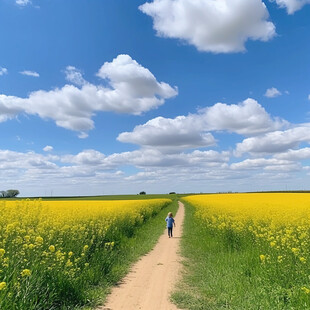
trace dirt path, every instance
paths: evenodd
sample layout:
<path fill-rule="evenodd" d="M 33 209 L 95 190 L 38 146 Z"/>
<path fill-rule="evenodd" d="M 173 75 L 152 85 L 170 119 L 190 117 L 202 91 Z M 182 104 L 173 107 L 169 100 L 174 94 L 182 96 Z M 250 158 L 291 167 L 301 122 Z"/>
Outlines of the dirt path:
<path fill-rule="evenodd" d="M 146 310 L 177 310 L 178 308 L 169 301 L 169 296 L 177 280 L 180 268 L 179 244 L 182 231 L 182 227 L 184 216 L 184 205 L 179 201 L 179 208 L 175 218 L 176 226 L 173 230 L 173 238 L 168 239 L 167 230 L 161 237 L 153 250 L 139 260 L 132 268 L 128 275 L 122 281 L 119 286 L 114 288 L 108 298 L 106 304 L 97 310 L 135 310 L 139 309 Z"/>

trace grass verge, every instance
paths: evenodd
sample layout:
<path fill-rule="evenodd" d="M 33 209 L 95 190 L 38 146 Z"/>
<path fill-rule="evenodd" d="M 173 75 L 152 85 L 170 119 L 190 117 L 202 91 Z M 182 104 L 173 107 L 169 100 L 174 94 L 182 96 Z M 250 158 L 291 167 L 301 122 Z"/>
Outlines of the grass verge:
<path fill-rule="evenodd" d="M 151 218 L 143 225 L 135 230 L 134 234 L 130 238 L 124 237 L 121 241 L 119 248 L 113 259 L 113 266 L 110 271 L 100 282 L 97 286 L 94 286 L 87 289 L 86 294 L 88 302 L 86 306 L 75 308 L 84 310 L 93 309 L 100 304 L 102 305 L 111 289 L 111 287 L 121 280 L 128 272 L 131 265 L 139 259 L 143 255 L 149 252 L 155 245 L 165 228 L 165 218 L 169 210 L 175 214 L 178 208 L 178 200 L 174 200 L 171 204 L 164 208 L 155 216 Z"/>

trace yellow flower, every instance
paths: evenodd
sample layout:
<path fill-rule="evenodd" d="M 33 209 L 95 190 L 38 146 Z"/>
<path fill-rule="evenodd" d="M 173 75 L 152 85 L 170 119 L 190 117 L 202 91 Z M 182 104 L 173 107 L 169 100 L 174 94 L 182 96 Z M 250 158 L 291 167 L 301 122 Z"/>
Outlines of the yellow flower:
<path fill-rule="evenodd" d="M 35 245 L 33 244 L 29 244 L 28 248 L 31 250 L 35 248 Z"/>
<path fill-rule="evenodd" d="M 88 250 L 89 246 L 88 245 L 84 245 L 83 250 L 85 252 Z"/>
<path fill-rule="evenodd" d="M 278 256 L 277 261 L 279 262 L 277 263 L 282 263 L 283 261 L 283 256 Z"/>
<path fill-rule="evenodd" d="M 50 245 L 49 248 L 50 253 L 51 252 L 55 252 L 55 246 L 54 245 Z"/>
<path fill-rule="evenodd" d="M 41 236 L 37 236 L 39 237 L 36 237 L 35 241 L 36 243 L 41 245 L 42 243 L 43 245 L 43 238 Z"/>
<path fill-rule="evenodd" d="M 66 267 L 71 267 L 73 264 L 70 260 L 69 258 L 66 263 Z"/>
<path fill-rule="evenodd" d="M 264 263 L 266 259 L 266 256 L 262 254 L 259 256 L 261 262 Z"/>
<path fill-rule="evenodd" d="M 4 256 L 5 252 L 5 251 L 2 247 L 0 250 L 0 258 Z"/>
<path fill-rule="evenodd" d="M 29 269 L 25 269 L 21 272 L 21 276 L 23 277 L 30 276 L 31 275 L 31 271 Z"/>
<path fill-rule="evenodd" d="M 302 263 L 305 263 L 306 261 L 307 260 L 303 257 L 301 257 L 299 258 Z"/>
<path fill-rule="evenodd" d="M 306 288 L 308 287 L 303 287 L 300 289 L 306 293 L 306 294 L 310 294 L 310 289 Z"/>
<path fill-rule="evenodd" d="M 70 257 L 74 254 L 73 253 L 71 250 L 68 254 L 68 257 Z"/>
<path fill-rule="evenodd" d="M 6 286 L 6 282 L 0 282 L 0 291 L 6 288 L 7 284 Z"/>
<path fill-rule="evenodd" d="M 270 242 L 270 246 L 273 247 L 276 245 L 276 242 L 272 242 L 274 241 Z"/>
<path fill-rule="evenodd" d="M 298 255 L 299 251 L 299 249 L 297 248 L 293 248 L 291 249 L 294 254 L 297 255 Z"/>

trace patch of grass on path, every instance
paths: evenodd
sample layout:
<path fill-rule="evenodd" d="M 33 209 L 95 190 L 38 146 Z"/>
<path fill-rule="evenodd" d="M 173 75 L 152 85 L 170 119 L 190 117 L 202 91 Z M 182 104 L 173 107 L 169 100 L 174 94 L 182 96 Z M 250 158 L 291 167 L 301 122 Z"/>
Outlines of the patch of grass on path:
<path fill-rule="evenodd" d="M 194 207 L 186 203 L 185 210 L 185 220 L 184 224 L 183 237 L 181 241 L 181 253 L 184 258 L 183 279 L 178 285 L 177 289 L 172 295 L 172 301 L 177 304 L 180 309 L 199 310 L 205 309 L 210 310 L 228 309 L 239 310 L 253 310 L 298 309 L 285 304 L 285 297 L 281 291 L 276 292 L 277 288 L 273 287 L 267 288 L 266 285 L 260 275 L 259 265 L 254 261 L 259 255 L 254 245 L 246 247 L 245 249 L 230 249 L 220 236 L 214 235 L 206 229 L 206 224 L 199 221 L 194 215 Z"/>
<path fill-rule="evenodd" d="M 163 233 L 166 226 L 165 218 L 170 211 L 175 214 L 178 208 L 177 200 L 174 200 L 171 204 L 164 208 L 154 217 L 150 219 L 135 231 L 134 235 L 130 238 L 125 238 L 121 241 L 121 245 L 118 251 L 115 255 L 111 272 L 104 278 L 100 282 L 97 287 L 93 287 L 87 290 L 88 299 L 89 301 L 88 305 L 80 308 L 84 310 L 88 309 L 92 309 L 100 304 L 103 304 L 105 299 L 111 288 L 114 285 L 122 279 L 129 271 L 131 265 L 138 260 L 141 256 L 146 254 L 154 247 L 162 233 Z"/>

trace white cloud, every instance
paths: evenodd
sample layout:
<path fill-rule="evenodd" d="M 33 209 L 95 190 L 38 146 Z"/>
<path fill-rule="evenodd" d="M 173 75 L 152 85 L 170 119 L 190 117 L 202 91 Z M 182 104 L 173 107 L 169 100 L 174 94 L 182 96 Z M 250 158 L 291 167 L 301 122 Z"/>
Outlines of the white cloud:
<path fill-rule="evenodd" d="M 73 66 L 67 66 L 65 70 L 66 80 L 69 82 L 78 86 L 82 86 L 86 84 L 87 84 L 87 82 L 83 77 L 82 72 L 75 67 Z"/>
<path fill-rule="evenodd" d="M 13 96 L 0 95 L 0 123 L 6 121 L 15 117 L 20 113 L 23 111 L 22 102 L 23 104 L 23 100 L 24 99 Z"/>
<path fill-rule="evenodd" d="M 177 95 L 177 88 L 173 88 L 165 82 L 158 82 L 152 73 L 148 69 L 143 67 L 134 60 L 129 55 L 120 55 L 111 62 L 107 62 L 102 66 L 97 74 L 101 79 L 108 79 L 114 90 L 110 91 L 107 95 L 108 102 L 115 109 L 122 113 L 124 112 L 136 114 L 146 111 L 163 104 L 165 99 L 173 97 Z"/>
<path fill-rule="evenodd" d="M 82 151 L 77 154 L 70 154 L 58 156 L 49 153 L 41 154 L 30 152 L 23 153 L 6 150 L 0 150 L 0 178 L 5 179 L 7 188 L 16 188 L 20 190 L 22 195 L 50 195 L 53 191 L 53 195 L 87 195 L 133 193 L 143 190 L 154 193 L 160 193 L 172 191 L 183 192 L 198 192 L 260 190 L 285 189 L 286 185 L 296 181 L 296 173 L 307 173 L 307 169 L 302 169 L 298 163 L 285 159 L 266 159 L 262 158 L 245 160 L 239 163 L 229 164 L 231 153 L 227 152 L 218 152 L 213 150 L 205 151 L 194 151 L 190 153 L 165 154 L 155 149 L 143 149 L 131 152 L 116 153 L 108 156 L 96 150 L 91 149 Z M 133 172 L 123 171 L 124 166 L 133 168 Z M 310 179 L 302 178 L 302 185 L 308 184 Z"/>
<path fill-rule="evenodd" d="M 91 117 L 97 112 L 104 111 L 108 111 L 138 115 L 142 113 L 158 107 L 164 103 L 166 99 L 173 97 L 177 95 L 177 89 L 170 86 L 163 82 L 158 82 L 149 70 L 140 65 L 128 55 L 120 55 L 110 63 L 106 62 L 99 71 L 98 75 L 108 83 L 108 87 L 101 85 L 95 85 L 88 83 L 79 88 L 73 85 L 66 85 L 60 89 L 57 88 L 50 91 L 39 90 L 31 93 L 28 98 L 21 98 L 12 96 L 0 95 L 0 122 L 14 117 L 22 111 L 28 114 L 37 115 L 43 119 L 51 119 L 55 121 L 58 126 L 68 129 L 81 132 L 79 137 L 84 138 L 87 134 L 86 132 L 94 128 L 94 123 Z"/>
<path fill-rule="evenodd" d="M 194 115 L 190 115 L 188 116 L 179 116 L 173 119 L 158 117 L 149 121 L 143 125 L 136 126 L 132 132 L 124 132 L 119 135 L 117 139 L 122 142 L 132 143 L 150 147 L 160 148 L 162 150 L 170 151 L 190 148 L 203 147 L 214 145 L 215 140 L 211 133 L 204 133 L 200 123 L 195 121 L 198 117 Z"/>
<path fill-rule="evenodd" d="M 199 151 L 197 150 L 189 153 L 166 154 L 161 152 L 157 149 L 142 149 L 136 151 L 119 153 L 113 154 L 107 157 L 103 161 L 107 167 L 117 166 L 130 165 L 140 168 L 161 167 L 202 167 L 211 167 L 220 166 L 224 163 L 229 161 L 229 152 L 219 152 L 211 150 L 207 151 Z"/>
<path fill-rule="evenodd" d="M 310 0 L 270 0 L 271 2 L 275 2 L 274 1 L 282 8 L 286 8 L 288 14 L 293 14 L 297 11 L 299 10 L 305 5 L 310 3 Z"/>
<path fill-rule="evenodd" d="M 310 159 L 310 148 L 308 147 L 304 148 L 303 148 L 295 150 L 289 150 L 286 152 L 274 155 L 275 158 L 280 159 L 284 159 L 293 161 L 297 161 L 301 160 Z"/>
<path fill-rule="evenodd" d="M 264 95 L 265 96 L 269 98 L 272 98 L 277 97 L 283 94 L 277 89 L 273 87 L 268 89 L 267 89 Z"/>
<path fill-rule="evenodd" d="M 252 137 L 248 138 L 237 144 L 235 153 L 237 157 L 245 153 L 263 153 L 270 154 L 284 152 L 297 146 L 301 143 L 304 142 L 310 143 L 310 124 L 305 124 L 298 127 L 293 128 L 283 131 L 276 131 L 268 133 L 262 136 Z"/>
<path fill-rule="evenodd" d="M 20 74 L 28 76 L 37 77 L 41 76 L 39 75 L 40 74 L 34 71 L 24 70 L 26 71 L 21 71 Z"/>
<path fill-rule="evenodd" d="M 8 70 L 6 68 L 2 67 L 0 67 L 0 76 L 4 75 L 8 73 Z"/>
<path fill-rule="evenodd" d="M 299 165 L 288 160 L 281 160 L 274 158 L 270 159 L 262 158 L 258 158 L 254 159 L 247 159 L 241 162 L 231 164 L 230 168 L 233 170 L 253 170 L 262 169 L 268 171 L 291 171 L 300 170 L 301 168 Z"/>
<path fill-rule="evenodd" d="M 273 23 L 268 20 L 269 14 L 264 3 L 260 0 L 223 0 L 219 1 L 201 0 L 155 0 L 152 2 L 148 2 L 138 7 L 142 12 L 152 17 L 154 23 L 153 27 L 157 31 L 157 35 L 163 37 L 180 39 L 194 46 L 201 51 L 219 53 L 239 52 L 245 50 L 245 42 L 248 40 L 256 40 L 269 41 L 275 34 L 275 27 Z"/>
<path fill-rule="evenodd" d="M 234 104 L 229 105 L 221 103 L 218 103 L 213 106 L 207 108 L 200 111 L 207 130 L 214 130 L 219 131 L 223 130 L 243 135 L 254 135 L 278 129 L 286 125 L 287 122 L 279 118 L 271 118 L 264 108 L 255 100 L 251 98 L 249 98 L 236 105 Z"/>
<path fill-rule="evenodd" d="M 310 93 L 308 96 L 308 100 L 310 100 Z"/>
<path fill-rule="evenodd" d="M 153 119 L 142 125 L 136 126 L 132 132 L 124 132 L 119 135 L 117 139 L 122 142 L 137 144 L 146 147 L 154 147 L 167 151 L 215 145 L 215 140 L 209 131 L 225 131 L 232 132 L 243 135 L 253 135 L 278 129 L 286 125 L 285 121 L 278 119 L 272 119 L 259 103 L 253 99 L 248 99 L 236 105 L 230 105 L 219 103 L 201 110 L 196 114 L 191 114 L 187 116 L 179 116 L 173 119 L 160 117 Z"/>
<path fill-rule="evenodd" d="M 53 150 L 53 147 L 48 145 L 43 148 L 43 149 L 45 152 L 49 152 Z"/>
<path fill-rule="evenodd" d="M 21 6 L 25 6 L 32 3 L 31 2 L 30 0 L 16 0 L 16 4 Z"/>

